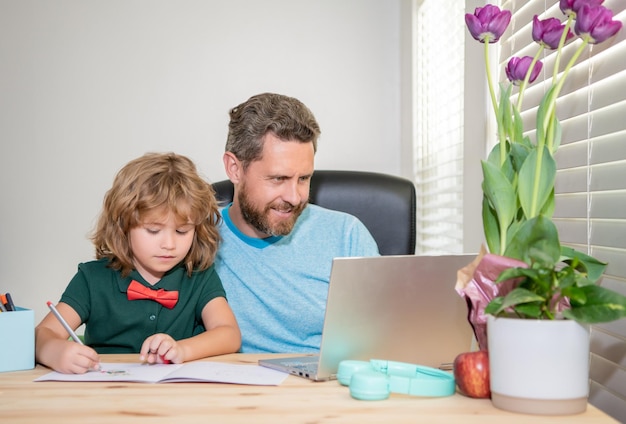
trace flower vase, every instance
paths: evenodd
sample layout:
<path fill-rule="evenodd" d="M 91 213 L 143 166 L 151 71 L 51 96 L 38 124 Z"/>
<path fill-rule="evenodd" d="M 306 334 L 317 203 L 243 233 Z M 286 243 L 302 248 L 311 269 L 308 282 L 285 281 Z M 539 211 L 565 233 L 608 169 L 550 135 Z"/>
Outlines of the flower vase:
<path fill-rule="evenodd" d="M 496 318 L 488 315 L 487 326 L 492 402 L 497 408 L 513 412 L 543 415 L 570 415 L 584 412 L 587 406 L 589 389 L 590 331 L 589 326 L 569 320 L 543 320 L 508 318 Z"/>

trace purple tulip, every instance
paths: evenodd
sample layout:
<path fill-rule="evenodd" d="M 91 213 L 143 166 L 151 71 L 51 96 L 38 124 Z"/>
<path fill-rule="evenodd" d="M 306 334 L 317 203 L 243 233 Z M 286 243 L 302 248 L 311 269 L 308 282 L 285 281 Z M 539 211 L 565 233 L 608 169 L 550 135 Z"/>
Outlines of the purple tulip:
<path fill-rule="evenodd" d="M 507 10 L 502 11 L 496 6 L 488 4 L 483 7 L 476 8 L 474 14 L 466 14 L 465 19 L 467 27 L 473 38 L 483 43 L 487 40 L 490 44 L 498 41 L 506 29 L 511 19 L 511 12 Z"/>
<path fill-rule="evenodd" d="M 562 35 L 566 25 L 561 23 L 559 19 L 554 18 L 550 18 L 543 20 L 539 20 L 536 14 L 533 19 L 532 37 L 535 42 L 542 44 L 551 49 L 557 49 Z M 575 36 L 568 28 L 568 34 L 566 40 L 566 42 L 570 40 Z"/>
<path fill-rule="evenodd" d="M 517 57 L 512 57 L 507 64 L 505 71 L 508 79 L 515 85 L 521 85 L 533 60 L 533 58 L 529 56 L 525 56 L 521 58 Z M 543 65 L 541 61 L 537 61 L 532 70 L 529 80 L 530 83 L 534 82 L 540 73 Z"/>
<path fill-rule="evenodd" d="M 602 4 L 604 0 L 561 0 L 559 5 L 562 12 L 567 16 L 571 14 L 576 15 L 583 5 L 588 5 L 592 7 L 598 6 Z"/>
<path fill-rule="evenodd" d="M 584 4 L 578 11 L 575 26 L 575 32 L 580 36 L 590 35 L 590 44 L 597 44 L 602 42 L 616 34 L 621 28 L 623 24 L 619 21 L 614 21 L 612 11 L 602 6 L 596 6 L 592 7 Z"/>

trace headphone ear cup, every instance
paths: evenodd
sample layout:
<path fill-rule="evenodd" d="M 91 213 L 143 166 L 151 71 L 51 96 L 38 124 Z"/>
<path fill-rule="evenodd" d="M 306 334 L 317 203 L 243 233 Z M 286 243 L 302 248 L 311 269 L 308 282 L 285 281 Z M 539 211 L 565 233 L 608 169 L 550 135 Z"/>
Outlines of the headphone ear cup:
<path fill-rule="evenodd" d="M 371 363 L 366 361 L 352 360 L 344 360 L 339 363 L 337 372 L 336 377 L 339 383 L 344 386 L 348 386 L 354 373 L 368 370 L 372 370 Z"/>
<path fill-rule="evenodd" d="M 349 387 L 351 396 L 356 399 L 361 400 L 383 400 L 388 398 L 390 394 L 389 379 L 387 375 L 374 371 L 360 371 L 353 374 L 351 378 Z"/>

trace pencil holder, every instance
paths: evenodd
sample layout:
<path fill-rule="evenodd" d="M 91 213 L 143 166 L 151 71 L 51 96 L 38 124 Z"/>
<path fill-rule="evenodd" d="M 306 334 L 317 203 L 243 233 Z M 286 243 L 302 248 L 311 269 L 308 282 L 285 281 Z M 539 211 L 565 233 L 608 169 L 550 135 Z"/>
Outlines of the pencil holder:
<path fill-rule="evenodd" d="M 3 347 L 0 351 L 0 372 L 34 369 L 34 314 L 33 310 L 17 307 L 17 311 L 4 312 L 0 313 L 0 334 L 2 338 Z"/>

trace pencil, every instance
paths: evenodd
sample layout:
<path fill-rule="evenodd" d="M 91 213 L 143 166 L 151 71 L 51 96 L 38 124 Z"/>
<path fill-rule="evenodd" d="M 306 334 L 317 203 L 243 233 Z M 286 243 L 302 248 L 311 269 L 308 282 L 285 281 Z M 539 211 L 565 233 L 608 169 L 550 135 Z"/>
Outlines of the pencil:
<path fill-rule="evenodd" d="M 84 344 L 71 328 L 65 320 L 60 314 L 54 305 L 49 301 L 48 300 L 47 304 L 51 311 L 63 326 L 69 334 L 72 339 L 76 342 L 82 345 Z"/>
<path fill-rule="evenodd" d="M 0 294 L 0 305 L 1 305 L 0 309 L 4 312 L 11 311 L 5 294 Z"/>
<path fill-rule="evenodd" d="M 8 291 L 5 295 L 7 300 L 8 306 L 11 310 L 12 311 L 17 311 L 17 309 L 12 299 L 12 297 Z"/>

